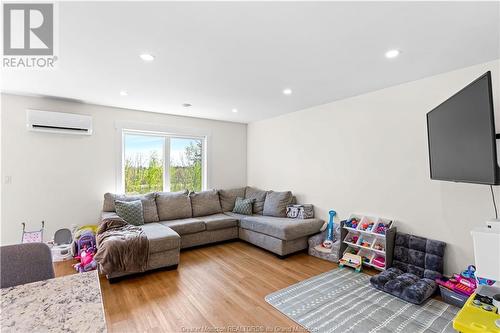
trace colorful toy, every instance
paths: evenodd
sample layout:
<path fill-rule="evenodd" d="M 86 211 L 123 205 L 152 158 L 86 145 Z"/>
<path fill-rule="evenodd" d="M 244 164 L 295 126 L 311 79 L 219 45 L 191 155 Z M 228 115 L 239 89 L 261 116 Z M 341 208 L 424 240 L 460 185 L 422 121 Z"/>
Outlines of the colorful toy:
<path fill-rule="evenodd" d="M 463 277 L 475 280 L 475 282 L 476 280 L 478 285 L 487 285 L 491 286 L 495 284 L 494 280 L 478 277 L 475 276 L 476 269 L 474 265 L 469 265 L 466 270 L 464 270 L 461 274 Z"/>
<path fill-rule="evenodd" d="M 74 265 L 74 268 L 81 273 L 93 270 L 97 268 L 97 264 L 94 258 L 94 252 L 93 248 L 89 249 L 85 246 L 84 247 L 81 251 L 79 256 L 76 257 L 76 259 L 81 261 L 79 263 Z"/>
<path fill-rule="evenodd" d="M 327 229 L 327 233 L 325 241 L 324 240 L 322 244 L 324 248 L 330 249 L 333 247 L 334 239 L 334 218 L 336 214 L 335 210 L 330 210 L 329 213 L 330 218 L 326 229 Z"/>
<path fill-rule="evenodd" d="M 376 243 L 373 245 L 373 249 L 376 250 L 380 251 L 384 251 L 384 246 L 380 243 Z"/>
<path fill-rule="evenodd" d="M 350 219 L 346 221 L 345 221 L 344 225 L 349 228 L 356 229 L 358 226 L 360 220 L 358 218 L 354 217 Z"/>
<path fill-rule="evenodd" d="M 354 248 L 350 247 L 348 247 L 348 250 L 347 248 L 346 253 L 356 254 L 355 255 L 358 253 L 358 250 Z"/>
<path fill-rule="evenodd" d="M 436 283 L 445 287 L 451 290 L 462 294 L 468 296 L 472 295 L 476 289 L 477 285 L 475 279 L 462 276 L 463 275 L 453 274 L 453 277 L 449 279 L 444 278 L 444 277 L 440 279 L 436 279 Z"/>
<path fill-rule="evenodd" d="M 356 244 L 359 238 L 359 236 L 357 235 L 350 235 L 344 240 L 347 242 L 351 243 Z"/>
<path fill-rule="evenodd" d="M 384 224 L 386 223 L 380 222 L 379 223 L 376 228 L 375 228 L 373 232 L 379 234 L 385 234 L 386 230 L 389 229 L 390 225 L 390 223 Z"/>
<path fill-rule="evenodd" d="M 374 223 L 372 222 L 366 222 L 362 223 L 359 229 L 365 231 L 371 231 L 374 225 Z"/>
<path fill-rule="evenodd" d="M 86 248 L 86 249 L 91 250 L 94 252 L 96 251 L 96 242 L 95 235 L 92 231 L 88 230 L 86 230 L 81 233 L 79 238 L 76 241 L 76 249 L 75 254 L 77 257 L 80 256 L 82 250 Z"/>
<path fill-rule="evenodd" d="M 361 238 L 359 242 L 359 245 L 363 247 L 369 248 L 371 247 L 371 243 L 367 241 L 362 238 Z"/>
<path fill-rule="evenodd" d="M 372 264 L 378 267 L 383 268 L 385 267 L 385 257 L 381 256 L 377 256 L 373 259 Z"/>
<path fill-rule="evenodd" d="M 360 272 L 361 270 L 362 264 L 362 260 L 361 256 L 346 252 L 340 260 L 339 263 L 339 267 L 342 268 L 346 266 L 354 268 L 356 272 Z"/>

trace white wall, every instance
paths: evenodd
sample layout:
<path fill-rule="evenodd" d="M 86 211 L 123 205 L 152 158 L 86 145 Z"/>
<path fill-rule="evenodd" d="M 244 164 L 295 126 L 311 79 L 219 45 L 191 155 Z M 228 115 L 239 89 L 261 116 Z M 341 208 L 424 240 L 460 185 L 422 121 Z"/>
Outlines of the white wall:
<path fill-rule="evenodd" d="M 369 213 L 399 219 L 398 230 L 447 242 L 446 272 L 458 271 L 473 262 L 473 247 L 469 230 L 494 216 L 489 187 L 482 185 L 450 183 L 430 180 L 427 143 L 426 113 L 487 70 L 493 71 L 495 107 L 498 116 L 500 109 L 499 71 L 500 61 L 494 61 L 366 94 L 270 119 L 248 124 L 248 184 L 266 189 L 291 190 L 297 195 L 299 202 L 315 204 L 318 217 L 326 219 L 328 209 L 335 209 L 343 219 L 353 212 Z M 495 126 L 500 130 L 500 115 Z M 356 73 L 362 81 L 362 73 Z"/>
<path fill-rule="evenodd" d="M 121 122 L 143 123 L 178 129 L 188 133 L 191 128 L 197 135 L 201 132 L 208 134 L 208 187 L 213 188 L 223 188 L 246 185 L 246 124 L 241 124 L 151 113 L 42 98 L 17 96 L 2 94 L 1 109 L 2 163 L 2 180 L 1 243 L 6 244 L 19 242 L 21 235 L 21 222 L 28 222 L 28 229 L 39 229 L 39 222 L 45 219 L 47 232 L 44 239 L 49 240 L 57 229 L 75 224 L 97 223 L 102 205 L 102 199 L 105 192 L 114 192 L 116 187 L 118 136 L 115 124 Z M 78 136 L 32 132 L 26 130 L 26 112 L 28 108 L 93 115 L 94 134 L 90 136 Z M 7 176 L 12 177 L 12 184 L 4 184 Z"/>

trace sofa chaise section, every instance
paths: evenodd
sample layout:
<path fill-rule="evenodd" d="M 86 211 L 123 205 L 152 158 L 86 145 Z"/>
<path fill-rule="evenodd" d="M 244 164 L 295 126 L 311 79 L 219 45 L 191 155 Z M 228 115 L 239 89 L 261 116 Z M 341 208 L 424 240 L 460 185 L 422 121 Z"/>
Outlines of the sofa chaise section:
<path fill-rule="evenodd" d="M 272 217 L 254 214 L 250 216 L 237 214 L 228 212 L 227 214 L 239 220 L 239 238 L 260 247 L 279 255 L 283 256 L 308 248 L 308 237 L 319 232 L 324 222 L 319 219 L 295 219 L 276 217 Z"/>

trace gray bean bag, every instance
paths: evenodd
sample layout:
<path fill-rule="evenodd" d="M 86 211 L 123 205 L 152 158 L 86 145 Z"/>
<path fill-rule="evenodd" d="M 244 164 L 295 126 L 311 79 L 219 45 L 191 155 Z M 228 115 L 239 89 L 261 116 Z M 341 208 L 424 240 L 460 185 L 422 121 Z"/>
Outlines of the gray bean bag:
<path fill-rule="evenodd" d="M 384 291 L 411 303 L 420 304 L 426 300 L 435 293 L 437 286 L 435 279 L 440 278 L 443 272 L 443 259 L 446 243 L 439 241 L 431 240 L 420 237 L 402 233 L 396 233 L 394 255 L 392 267 L 381 273 L 372 277 L 370 281 L 373 286 L 378 289 Z"/>

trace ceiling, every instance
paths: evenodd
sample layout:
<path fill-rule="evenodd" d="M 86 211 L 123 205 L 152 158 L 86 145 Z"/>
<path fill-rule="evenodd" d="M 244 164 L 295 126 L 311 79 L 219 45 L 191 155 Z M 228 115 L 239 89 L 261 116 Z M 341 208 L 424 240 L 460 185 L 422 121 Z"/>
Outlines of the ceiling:
<path fill-rule="evenodd" d="M 500 58 L 500 2 L 468 2 L 168 2 L 59 2 L 59 57 L 57 69 L 40 71 L 3 71 L 1 89 L 5 92 L 54 96 L 81 100 L 86 102 L 149 111 L 239 122 L 252 122 L 475 64 Z M 388 49 L 401 49 L 401 56 L 388 60 L 384 55 Z M 153 62 L 145 62 L 138 57 L 143 52 L 156 56 Z M 281 93 L 286 87 L 294 90 L 290 96 Z M 127 91 L 129 96 L 121 96 L 119 91 Z M 191 107 L 183 107 L 182 103 L 191 103 Z"/>

